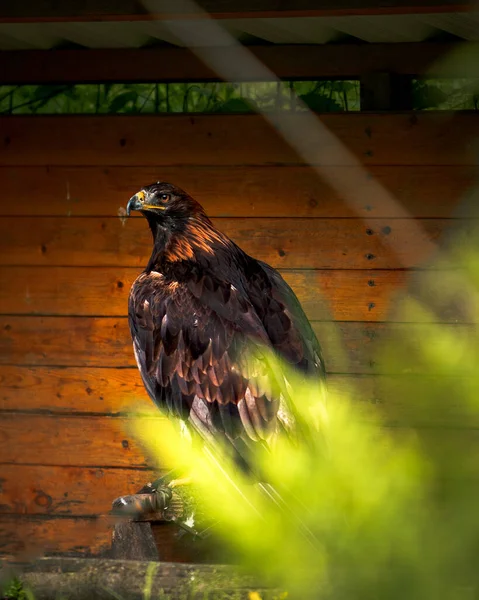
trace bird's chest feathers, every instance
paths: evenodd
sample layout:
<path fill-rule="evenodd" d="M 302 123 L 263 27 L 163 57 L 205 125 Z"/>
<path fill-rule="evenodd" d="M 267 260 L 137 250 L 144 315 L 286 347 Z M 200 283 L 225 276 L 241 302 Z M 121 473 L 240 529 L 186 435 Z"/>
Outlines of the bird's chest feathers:
<path fill-rule="evenodd" d="M 175 279 L 168 277 L 158 271 L 152 270 L 152 271 L 141 274 L 135 282 L 132 288 L 132 296 L 137 302 L 142 303 L 146 301 L 150 302 L 154 299 L 158 300 L 167 299 L 173 300 L 183 291 L 183 286 Z"/>
<path fill-rule="evenodd" d="M 132 288 L 131 297 L 135 313 L 142 316 L 153 328 L 159 328 L 166 315 L 168 321 L 176 321 L 179 326 L 196 328 L 209 312 L 200 303 L 191 292 L 185 282 L 170 278 L 157 271 L 140 274 Z"/>

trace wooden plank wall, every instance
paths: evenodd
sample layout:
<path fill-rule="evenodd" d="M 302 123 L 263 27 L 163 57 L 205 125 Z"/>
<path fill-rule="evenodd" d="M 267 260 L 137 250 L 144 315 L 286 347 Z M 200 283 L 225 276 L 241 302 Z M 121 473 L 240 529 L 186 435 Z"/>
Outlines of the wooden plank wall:
<path fill-rule="evenodd" d="M 218 225 L 247 251 L 279 268 L 298 294 L 322 344 L 332 387 L 341 388 L 352 382 L 365 407 L 375 405 L 398 426 L 417 417 L 414 405 L 389 402 L 383 384 L 396 376 L 383 371 L 376 349 L 396 332 L 413 332 L 411 323 L 387 320 L 394 292 L 407 284 L 410 270 L 426 266 L 425 240 L 438 240 L 454 221 L 456 207 L 476 183 L 474 139 L 479 135 L 479 119 L 473 114 L 328 115 L 320 118 L 366 168 L 359 171 L 352 158 L 340 159 L 323 140 L 307 139 L 327 180 L 310 167 L 258 116 L 75 117 L 3 117 L 0 150 L 0 331 L 1 394 L 0 399 L 0 553 L 27 552 L 35 548 L 83 553 L 96 552 L 108 542 L 106 513 L 114 496 L 133 492 L 150 478 L 152 464 L 128 431 L 127 412 L 135 401 L 149 407 L 134 364 L 126 320 L 128 288 L 149 255 L 150 235 L 143 218 L 124 219 L 124 208 L 129 197 L 143 185 L 159 179 L 177 183 L 200 201 Z M 421 415 L 441 438 L 444 426 L 453 422 L 474 439 L 477 424 L 452 406 L 445 422 L 437 414 Z M 335 190 L 335 183 L 349 182 L 350 198 Z M 460 327 L 451 315 L 444 327 Z M 401 208 L 383 198 L 393 196 Z"/>

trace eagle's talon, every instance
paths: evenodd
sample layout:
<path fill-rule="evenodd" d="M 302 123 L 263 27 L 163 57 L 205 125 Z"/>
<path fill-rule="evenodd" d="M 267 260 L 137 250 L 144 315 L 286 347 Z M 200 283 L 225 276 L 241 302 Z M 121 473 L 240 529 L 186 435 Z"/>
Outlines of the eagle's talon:
<path fill-rule="evenodd" d="M 117 498 L 113 501 L 111 513 L 117 515 L 133 517 L 137 518 L 142 516 L 165 511 L 168 507 L 172 498 L 172 490 L 165 486 L 163 486 L 149 493 L 140 493 L 124 496 Z"/>
<path fill-rule="evenodd" d="M 160 486 L 155 491 L 157 511 L 163 511 L 167 510 L 171 502 L 173 494 L 171 488 L 167 486 Z"/>
<path fill-rule="evenodd" d="M 138 494 L 144 494 L 151 493 L 155 493 L 156 489 L 156 488 L 154 484 L 155 483 L 149 482 L 143 486 L 137 493 Z"/>
<path fill-rule="evenodd" d="M 117 515 L 134 517 L 150 513 L 155 512 L 156 498 L 154 494 L 135 494 L 133 495 L 128 495 L 117 498 L 113 501 L 111 513 Z"/>

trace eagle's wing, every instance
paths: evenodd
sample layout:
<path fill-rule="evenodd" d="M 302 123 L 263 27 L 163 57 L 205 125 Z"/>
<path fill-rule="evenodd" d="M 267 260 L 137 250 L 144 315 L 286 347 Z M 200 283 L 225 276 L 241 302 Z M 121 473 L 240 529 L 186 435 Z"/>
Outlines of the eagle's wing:
<path fill-rule="evenodd" d="M 130 295 L 129 318 L 135 353 L 140 372 L 150 396 L 162 409 L 190 422 L 203 437 L 213 442 L 223 433 L 243 457 L 243 442 L 267 440 L 276 428 L 280 398 L 273 392 L 269 364 L 256 352 L 252 361 L 249 349 L 266 345 L 295 367 L 309 373 L 323 373 L 319 345 L 295 295 L 276 271 L 267 265 L 249 258 L 244 270 L 246 277 L 235 278 L 235 284 L 209 270 L 193 271 L 184 282 L 169 283 L 158 273 L 142 274 L 134 284 Z"/>
<path fill-rule="evenodd" d="M 268 340 L 265 330 L 250 301 L 234 286 L 222 282 L 210 275 L 175 285 L 167 284 L 161 275 L 143 273 L 132 287 L 129 303 L 129 320 L 136 360 L 147 391 L 160 408 L 187 421 L 206 439 L 214 443 L 223 435 L 232 443 L 240 455 L 244 456 L 244 442 L 266 440 L 275 428 L 278 402 L 272 393 L 267 374 L 268 364 L 246 359 L 249 344 L 267 344 Z"/>
<path fill-rule="evenodd" d="M 321 379 L 325 379 L 325 366 L 320 345 L 308 319 L 296 295 L 277 270 L 262 261 L 257 261 L 267 278 L 273 301 L 269 303 L 269 310 L 265 317 L 265 325 L 268 336 L 272 340 L 275 350 L 286 360 L 302 371 L 310 375 Z M 251 290 L 250 295 L 255 298 L 253 302 L 265 302 L 264 295 Z M 258 282 L 252 290 L 259 290 Z"/>

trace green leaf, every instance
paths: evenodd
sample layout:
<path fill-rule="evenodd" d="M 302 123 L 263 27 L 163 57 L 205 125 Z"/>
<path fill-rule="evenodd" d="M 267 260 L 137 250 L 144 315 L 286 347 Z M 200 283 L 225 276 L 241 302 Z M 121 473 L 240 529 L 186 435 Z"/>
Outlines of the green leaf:
<path fill-rule="evenodd" d="M 310 92 L 307 94 L 299 96 L 300 98 L 311 110 L 319 112 L 338 112 L 344 110 L 343 106 L 341 105 L 335 100 L 324 95 L 312 92 Z"/>
<path fill-rule="evenodd" d="M 64 92 L 67 89 L 65 85 L 38 85 L 34 91 L 33 95 L 33 99 L 36 100 L 48 99 L 54 96 L 58 93 Z"/>
<path fill-rule="evenodd" d="M 355 91 L 357 90 L 359 86 L 359 82 L 345 81 L 343 81 L 338 83 L 340 83 L 340 88 L 338 88 L 342 91 L 348 92 Z"/>
<path fill-rule="evenodd" d="M 138 95 L 136 91 L 131 90 L 122 93 L 115 97 L 111 102 L 109 106 L 109 113 L 115 113 L 120 112 L 125 107 L 128 102 L 134 102 L 137 98 Z"/>
<path fill-rule="evenodd" d="M 436 85 L 428 84 L 421 84 L 413 88 L 413 107 L 417 110 L 423 110 L 429 108 L 435 108 L 447 100 L 448 96 L 442 89 Z"/>
<path fill-rule="evenodd" d="M 24 589 L 23 584 L 18 579 L 14 578 L 6 587 L 3 592 L 3 597 L 6 600 L 28 600 L 31 596 L 28 591 Z"/>
<path fill-rule="evenodd" d="M 233 113 L 250 113 L 255 111 L 255 107 L 253 101 L 242 98 L 232 98 L 214 108 L 216 112 Z"/>

